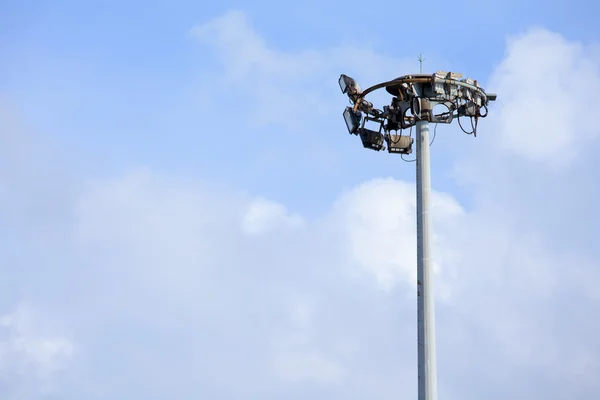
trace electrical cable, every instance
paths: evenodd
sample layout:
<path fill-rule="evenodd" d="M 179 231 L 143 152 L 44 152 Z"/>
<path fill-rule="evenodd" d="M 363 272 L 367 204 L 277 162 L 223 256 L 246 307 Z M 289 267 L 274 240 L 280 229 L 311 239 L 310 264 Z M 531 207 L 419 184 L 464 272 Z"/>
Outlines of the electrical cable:
<path fill-rule="evenodd" d="M 393 144 L 398 144 L 402 139 L 401 140 L 403 129 L 400 129 L 400 134 L 395 136 L 398 136 L 398 139 L 396 140 L 392 140 L 391 138 L 391 134 L 389 134 L 390 136 L 390 142 Z M 396 131 L 397 133 L 397 130 Z"/>
<path fill-rule="evenodd" d="M 485 118 L 488 114 L 489 110 L 488 112 L 488 107 L 486 105 L 483 105 L 479 108 L 478 112 L 478 116 L 482 118 Z M 481 114 L 481 108 L 484 108 L 486 112 L 485 114 Z"/>
<path fill-rule="evenodd" d="M 416 160 L 416 158 L 412 159 L 413 160 L 408 160 L 404 158 L 404 154 L 401 154 L 401 157 L 403 161 L 408 162 L 415 162 Z"/>
<path fill-rule="evenodd" d="M 436 136 L 436 134 L 438 123 L 436 123 L 434 128 L 434 132 L 433 137 L 429 145 L 431 146 L 435 140 Z"/>
<path fill-rule="evenodd" d="M 464 129 L 460 120 L 460 117 L 458 117 L 457 120 L 458 120 L 459 126 L 464 133 L 469 135 L 473 134 L 473 131 L 469 132 Z"/>
<path fill-rule="evenodd" d="M 416 160 L 416 158 L 412 159 L 413 160 L 408 160 L 404 158 L 404 154 L 401 154 L 401 157 L 403 161 L 408 162 L 415 162 Z M 409 137 L 412 138 L 412 127 L 411 125 L 409 132 Z"/>
<path fill-rule="evenodd" d="M 464 129 L 460 120 L 461 117 L 459 115 L 457 118 L 459 126 L 464 133 L 470 135 L 474 133 L 474 131 L 468 132 Z M 472 121 L 471 122 L 472 124 Z"/>
<path fill-rule="evenodd" d="M 470 117 L 471 127 L 472 125 L 472 131 L 475 137 L 476 137 L 476 133 L 478 120 L 477 116 L 475 117 Z M 473 119 L 475 119 L 475 124 L 473 124 Z"/>

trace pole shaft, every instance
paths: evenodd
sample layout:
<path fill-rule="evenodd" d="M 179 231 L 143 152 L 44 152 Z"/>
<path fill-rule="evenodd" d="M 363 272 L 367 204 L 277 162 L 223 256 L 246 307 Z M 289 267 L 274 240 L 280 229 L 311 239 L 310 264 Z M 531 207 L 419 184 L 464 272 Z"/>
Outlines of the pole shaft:
<path fill-rule="evenodd" d="M 417 278 L 418 312 L 418 400 L 437 400 L 437 381 L 435 335 L 435 321 L 433 287 L 433 275 L 430 250 L 430 192 L 431 188 L 430 169 L 430 158 L 429 125 L 428 121 L 418 121 L 416 125 L 416 174 L 417 198 Z"/>

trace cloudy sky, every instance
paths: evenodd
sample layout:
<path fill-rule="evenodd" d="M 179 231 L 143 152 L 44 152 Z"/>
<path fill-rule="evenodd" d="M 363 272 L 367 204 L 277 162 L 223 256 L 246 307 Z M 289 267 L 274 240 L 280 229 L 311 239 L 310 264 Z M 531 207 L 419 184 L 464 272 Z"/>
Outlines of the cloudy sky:
<path fill-rule="evenodd" d="M 363 87 L 418 70 L 417 55 L 425 53 L 424 73 L 448 69 L 476 79 L 499 97 L 473 139 L 455 126 L 439 126 L 432 149 L 433 219 L 440 400 L 569 399 L 598 398 L 600 389 L 600 279 L 598 152 L 600 148 L 600 53 L 599 4 L 582 0 L 480 2 L 378 3 L 306 1 L 292 3 L 268 1 L 32 2 L 0 1 L 0 399 L 416 399 L 416 278 L 414 165 L 391 155 L 363 150 L 357 137 L 348 135 L 341 114 L 347 102 L 336 83 L 341 72 L 356 78 Z"/>

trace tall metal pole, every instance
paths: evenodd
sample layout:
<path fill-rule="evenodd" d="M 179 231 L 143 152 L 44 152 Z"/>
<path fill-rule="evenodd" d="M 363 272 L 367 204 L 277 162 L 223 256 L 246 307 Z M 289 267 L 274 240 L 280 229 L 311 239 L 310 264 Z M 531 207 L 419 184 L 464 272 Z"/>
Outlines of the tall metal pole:
<path fill-rule="evenodd" d="M 431 186 L 430 177 L 430 156 L 429 125 L 428 121 L 421 120 L 416 123 L 416 171 L 417 217 L 417 278 L 418 312 L 418 400 L 437 400 L 437 379 L 435 333 L 435 321 L 432 270 L 430 250 L 430 190 Z"/>

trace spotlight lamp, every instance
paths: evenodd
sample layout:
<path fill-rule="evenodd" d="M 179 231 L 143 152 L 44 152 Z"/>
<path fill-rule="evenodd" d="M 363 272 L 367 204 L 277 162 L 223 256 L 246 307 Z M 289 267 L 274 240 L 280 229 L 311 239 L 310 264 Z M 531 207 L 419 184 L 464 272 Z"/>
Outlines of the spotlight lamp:
<path fill-rule="evenodd" d="M 358 111 L 354 111 L 352 107 L 346 107 L 343 114 L 348 130 L 350 134 L 358 134 L 358 129 L 360 128 L 360 124 L 362 119 L 362 114 Z"/>
<path fill-rule="evenodd" d="M 359 129 L 359 134 L 364 148 L 371 149 L 377 151 L 383 150 L 385 148 L 383 144 L 384 142 L 384 135 L 380 132 L 364 128 Z"/>
<path fill-rule="evenodd" d="M 396 134 L 385 134 L 385 139 L 387 147 L 389 153 L 402 154 L 412 154 L 412 146 L 414 142 L 413 138 L 409 136 Z"/>
<path fill-rule="evenodd" d="M 355 80 L 350 77 L 346 75 L 342 74 L 339 79 L 339 85 L 342 93 L 347 94 L 350 96 L 359 95 L 362 93 L 362 89 Z"/>

